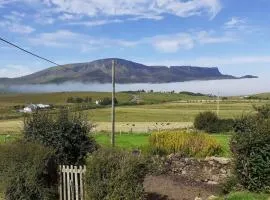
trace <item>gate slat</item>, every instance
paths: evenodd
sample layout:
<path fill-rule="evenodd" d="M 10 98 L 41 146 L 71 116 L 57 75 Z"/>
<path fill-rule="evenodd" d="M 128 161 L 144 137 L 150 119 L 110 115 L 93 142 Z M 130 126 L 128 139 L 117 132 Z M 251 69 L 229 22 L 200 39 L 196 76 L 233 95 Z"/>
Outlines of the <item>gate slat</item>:
<path fill-rule="evenodd" d="M 80 194 L 81 200 L 82 200 L 84 199 L 83 188 L 84 190 L 83 185 L 82 173 L 83 171 L 82 166 L 80 166 L 79 169 L 79 173 L 80 187 Z"/>
<path fill-rule="evenodd" d="M 75 168 L 75 191 L 76 189 L 75 193 L 76 197 L 75 200 L 79 200 L 79 196 L 78 193 L 79 193 L 78 186 L 79 188 L 78 183 L 78 169 L 76 165 Z"/>
<path fill-rule="evenodd" d="M 63 200 L 62 193 L 62 186 L 63 188 L 62 184 L 63 180 L 62 173 L 62 166 L 59 166 L 59 196 L 60 200 Z"/>
<path fill-rule="evenodd" d="M 68 165 L 67 167 L 67 200 L 71 200 L 70 195 L 70 170 Z"/>
<path fill-rule="evenodd" d="M 74 194 L 74 170 L 73 165 L 70 165 L 70 172 L 71 180 L 70 178 L 71 182 L 70 180 L 71 195 L 71 199 L 74 200 L 75 195 Z"/>
<path fill-rule="evenodd" d="M 64 200 L 67 200 L 66 195 L 66 173 L 65 168 L 66 168 L 64 164 L 62 169 L 63 175 L 63 190 L 64 194 L 63 197 L 64 195 Z"/>

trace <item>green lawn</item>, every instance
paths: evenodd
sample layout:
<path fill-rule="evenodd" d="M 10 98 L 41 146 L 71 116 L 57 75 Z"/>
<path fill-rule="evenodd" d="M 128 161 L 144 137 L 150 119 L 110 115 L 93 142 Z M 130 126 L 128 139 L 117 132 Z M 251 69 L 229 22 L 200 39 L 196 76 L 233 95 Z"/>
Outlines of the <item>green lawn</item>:
<path fill-rule="evenodd" d="M 139 148 L 140 147 L 145 146 L 148 144 L 148 140 L 149 134 L 141 134 L 137 133 L 139 134 L 123 134 L 121 135 L 117 134 L 115 139 L 116 143 L 116 146 L 120 148 L 129 149 Z M 110 135 L 108 134 L 99 134 L 95 135 L 95 138 L 98 143 L 103 146 L 110 146 Z"/>
<path fill-rule="evenodd" d="M 224 156 L 229 157 L 231 156 L 230 145 L 230 141 L 231 135 L 225 134 L 215 134 L 213 135 L 212 135 L 222 146 L 224 152 Z"/>
<path fill-rule="evenodd" d="M 268 200 L 270 199 L 270 195 L 268 194 L 261 194 L 246 192 L 234 192 L 236 193 L 232 193 L 227 196 L 226 197 L 217 199 L 218 200 L 224 200 L 222 199 L 231 200 Z"/>
<path fill-rule="evenodd" d="M 142 134 L 121 134 L 123 135 L 117 134 L 115 139 L 116 143 L 116 147 L 127 149 L 134 149 L 142 147 L 148 145 L 148 142 L 149 134 L 145 134 L 141 133 Z M 221 135 L 215 134 L 217 135 L 211 135 L 221 144 L 224 151 L 224 156 L 228 157 L 231 155 L 229 147 L 229 141 L 231 136 L 229 135 Z M 108 134 L 96 134 L 94 137 L 99 144 L 103 146 L 110 146 L 110 135 Z"/>

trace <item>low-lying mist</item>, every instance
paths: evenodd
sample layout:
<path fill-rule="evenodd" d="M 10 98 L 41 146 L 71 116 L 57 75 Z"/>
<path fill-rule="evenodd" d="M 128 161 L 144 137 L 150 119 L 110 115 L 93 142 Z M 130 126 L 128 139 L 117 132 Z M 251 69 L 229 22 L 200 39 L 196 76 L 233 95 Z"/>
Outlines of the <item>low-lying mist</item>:
<path fill-rule="evenodd" d="M 151 84 L 116 84 L 116 91 L 132 91 L 139 90 L 143 89 L 147 91 L 149 90 L 160 91 L 170 91 L 174 90 L 175 92 L 186 91 L 194 92 L 198 92 L 206 94 L 211 94 L 225 96 L 246 95 L 266 92 L 270 92 L 270 79 L 266 78 L 258 78 L 256 79 L 247 79 L 225 80 L 196 81 L 182 82 L 173 83 Z M 5 89 L 13 92 L 28 93 L 58 92 L 71 91 L 92 91 L 107 92 L 111 91 L 111 84 L 88 83 L 88 84 L 81 83 L 67 82 L 68 83 L 59 84 L 25 85 L 12 85 Z"/>

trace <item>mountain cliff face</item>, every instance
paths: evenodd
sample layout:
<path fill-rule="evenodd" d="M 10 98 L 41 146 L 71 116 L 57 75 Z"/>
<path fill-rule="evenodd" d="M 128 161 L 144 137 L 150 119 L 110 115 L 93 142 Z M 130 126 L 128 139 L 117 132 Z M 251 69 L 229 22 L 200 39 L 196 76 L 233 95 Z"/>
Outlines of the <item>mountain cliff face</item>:
<path fill-rule="evenodd" d="M 155 83 L 178 82 L 194 80 L 202 80 L 225 79 L 234 79 L 237 77 L 221 74 L 218 68 L 190 67 L 192 66 L 173 66 L 169 67 L 163 66 L 149 66 L 129 61 L 128 60 L 108 58 L 85 63 L 69 64 L 61 66 L 53 67 L 22 77 L 16 78 L 0 78 L 0 83 L 5 84 L 44 84 L 53 83 L 76 82 L 91 83 L 89 82 L 107 83 L 111 83 L 111 72 L 112 60 L 115 60 L 116 64 L 116 83 Z M 253 78 L 251 75 L 249 78 Z"/>

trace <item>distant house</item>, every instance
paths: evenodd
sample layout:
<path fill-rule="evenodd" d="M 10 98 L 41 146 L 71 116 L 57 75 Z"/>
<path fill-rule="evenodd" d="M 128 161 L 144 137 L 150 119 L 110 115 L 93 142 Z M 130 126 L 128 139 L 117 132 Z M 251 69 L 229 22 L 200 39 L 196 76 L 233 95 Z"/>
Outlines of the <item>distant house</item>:
<path fill-rule="evenodd" d="M 96 100 L 95 103 L 97 105 L 99 105 L 101 102 L 101 100 Z"/>
<path fill-rule="evenodd" d="M 31 113 L 36 110 L 41 109 L 51 108 L 50 107 L 50 105 L 42 104 L 31 104 L 27 106 L 23 109 L 18 111 L 20 112 L 27 113 Z"/>

